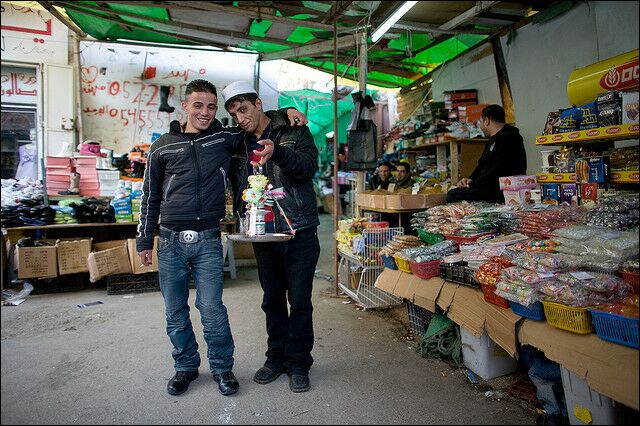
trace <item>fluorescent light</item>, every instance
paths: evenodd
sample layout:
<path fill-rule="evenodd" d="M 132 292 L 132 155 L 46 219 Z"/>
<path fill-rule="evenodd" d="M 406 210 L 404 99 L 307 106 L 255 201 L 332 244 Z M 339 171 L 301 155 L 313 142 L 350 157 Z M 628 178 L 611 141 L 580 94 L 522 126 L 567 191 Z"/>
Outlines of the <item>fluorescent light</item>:
<path fill-rule="evenodd" d="M 405 14 L 419 1 L 408 1 L 403 3 L 401 7 L 396 10 L 390 17 L 386 19 L 384 23 L 379 27 L 375 31 L 372 36 L 372 42 L 377 42 L 390 28 L 393 25 Z"/>

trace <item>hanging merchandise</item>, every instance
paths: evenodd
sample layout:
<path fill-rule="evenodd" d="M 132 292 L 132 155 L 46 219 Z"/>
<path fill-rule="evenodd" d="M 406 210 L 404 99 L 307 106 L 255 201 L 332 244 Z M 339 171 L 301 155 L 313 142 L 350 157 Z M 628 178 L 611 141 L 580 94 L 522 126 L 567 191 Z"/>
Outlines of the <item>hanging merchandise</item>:
<path fill-rule="evenodd" d="M 368 110 L 374 107 L 373 99 L 368 94 L 363 98 L 361 92 L 357 92 L 352 95 L 354 105 L 351 122 L 348 127 L 347 137 L 348 155 L 347 163 L 350 170 L 373 170 L 377 165 L 377 129 L 375 123 L 368 118 Z"/>

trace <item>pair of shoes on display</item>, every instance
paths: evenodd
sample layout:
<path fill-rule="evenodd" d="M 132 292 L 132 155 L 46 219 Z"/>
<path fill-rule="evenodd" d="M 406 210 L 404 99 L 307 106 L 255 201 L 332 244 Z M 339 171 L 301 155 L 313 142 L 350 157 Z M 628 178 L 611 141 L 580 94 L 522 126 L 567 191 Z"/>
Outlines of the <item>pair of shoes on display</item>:
<path fill-rule="evenodd" d="M 254 374 L 254 382 L 261 384 L 265 384 L 270 383 L 277 379 L 285 371 L 282 369 L 274 369 L 267 366 L 263 366 Z M 310 382 L 307 374 L 297 374 L 288 372 L 289 380 L 289 386 L 292 392 L 299 393 L 310 390 Z"/>

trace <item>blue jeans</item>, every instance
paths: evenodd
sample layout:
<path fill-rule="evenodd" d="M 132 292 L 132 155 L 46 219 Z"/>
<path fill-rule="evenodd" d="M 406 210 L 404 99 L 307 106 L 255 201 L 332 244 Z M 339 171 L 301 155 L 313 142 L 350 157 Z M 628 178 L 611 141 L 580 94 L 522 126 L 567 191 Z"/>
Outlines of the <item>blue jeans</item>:
<path fill-rule="evenodd" d="M 553 415 L 567 417 L 566 405 L 559 364 L 546 358 L 543 352 L 531 346 L 526 345 L 521 347 L 519 352 L 522 363 L 528 368 L 528 375 L 536 387 L 537 393 L 537 397 L 539 401 L 548 415 Z"/>
<path fill-rule="evenodd" d="M 158 244 L 159 276 L 161 293 L 164 299 L 167 328 L 167 334 L 174 348 L 172 353 L 176 371 L 197 371 L 201 360 L 189 313 L 189 280 L 192 273 L 196 286 L 196 296 L 195 307 L 200 311 L 204 332 L 204 338 L 208 347 L 207 355 L 211 372 L 217 374 L 232 370 L 234 361 L 234 344 L 226 308 L 222 302 L 223 282 L 223 261 L 221 240 L 219 236 L 212 236 L 194 243 L 180 243 L 177 232 L 171 232 L 170 237 L 166 237 L 167 232 L 161 232 Z"/>

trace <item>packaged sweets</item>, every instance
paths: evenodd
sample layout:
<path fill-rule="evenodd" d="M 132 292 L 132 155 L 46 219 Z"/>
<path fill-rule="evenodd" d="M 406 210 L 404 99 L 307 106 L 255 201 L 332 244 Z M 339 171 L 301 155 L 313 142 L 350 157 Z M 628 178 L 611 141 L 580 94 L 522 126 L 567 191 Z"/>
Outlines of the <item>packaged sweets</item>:
<path fill-rule="evenodd" d="M 592 102 L 581 106 L 580 109 L 581 117 L 579 129 L 582 130 L 594 128 L 598 128 L 598 116 L 597 111 L 598 111 L 596 102 Z"/>
<path fill-rule="evenodd" d="M 545 135 L 557 133 L 559 132 L 560 118 L 560 111 L 553 111 L 548 114 L 546 122 L 543 133 Z"/>
<path fill-rule="evenodd" d="M 578 130 L 580 125 L 581 119 L 581 111 L 579 107 L 573 107 L 561 111 L 560 118 L 559 132 L 570 132 Z"/>

